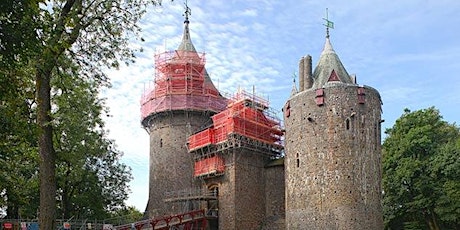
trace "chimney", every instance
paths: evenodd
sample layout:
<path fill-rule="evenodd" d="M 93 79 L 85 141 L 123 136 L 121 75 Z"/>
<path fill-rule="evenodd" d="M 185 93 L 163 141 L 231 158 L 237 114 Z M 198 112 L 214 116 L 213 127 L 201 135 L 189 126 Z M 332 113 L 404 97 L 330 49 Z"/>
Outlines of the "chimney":
<path fill-rule="evenodd" d="M 302 91 L 311 88 L 313 84 L 312 71 L 312 57 L 309 55 L 307 55 L 304 59 L 304 88 L 301 88 Z"/>
<path fill-rule="evenodd" d="M 303 91 L 304 87 L 304 64 L 305 60 L 304 57 L 302 57 L 299 62 L 299 92 Z"/>

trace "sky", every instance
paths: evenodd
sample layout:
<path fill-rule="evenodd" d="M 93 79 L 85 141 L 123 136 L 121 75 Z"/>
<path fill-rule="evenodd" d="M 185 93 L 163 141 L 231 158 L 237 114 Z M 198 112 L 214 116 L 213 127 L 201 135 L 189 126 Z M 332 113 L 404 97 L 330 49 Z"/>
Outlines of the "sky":
<path fill-rule="evenodd" d="M 460 0 L 409 0 L 399 1 L 377 0 L 332 1 L 316 0 L 303 1 L 293 0 L 217 0 L 207 1 L 189 0 L 187 5 L 191 8 L 190 27 L 192 41 L 198 52 L 206 52 L 206 68 L 214 83 L 221 92 L 233 94 L 239 88 L 251 91 L 255 88 L 256 94 L 269 99 L 271 106 L 282 119 L 281 109 L 289 96 L 293 85 L 293 76 L 298 73 L 298 62 L 302 56 L 311 55 L 315 67 L 325 42 L 324 19 L 328 7 L 328 18 L 335 23 L 330 33 L 332 45 L 349 74 L 356 74 L 358 84 L 372 86 L 380 92 L 383 102 L 382 131 L 393 126 L 396 119 L 402 115 L 405 107 L 413 111 L 434 106 L 438 108 L 446 121 L 459 123 L 460 93 Z M 114 139 L 119 150 L 123 152 L 122 162 L 131 167 L 133 177 L 130 196 L 126 203 L 144 212 L 148 200 L 149 166 L 149 136 L 140 123 L 140 97 L 151 86 L 155 71 L 154 64 L 154 54 L 178 48 L 182 36 L 184 1 L 164 1 L 162 6 L 150 7 L 140 24 L 145 42 L 132 41 L 132 47 L 142 47 L 144 51 L 137 54 L 136 63 L 107 72 L 113 86 L 105 91 L 102 96 L 106 98 L 111 116 L 106 119 L 106 127 L 110 130 L 109 138 Z"/>

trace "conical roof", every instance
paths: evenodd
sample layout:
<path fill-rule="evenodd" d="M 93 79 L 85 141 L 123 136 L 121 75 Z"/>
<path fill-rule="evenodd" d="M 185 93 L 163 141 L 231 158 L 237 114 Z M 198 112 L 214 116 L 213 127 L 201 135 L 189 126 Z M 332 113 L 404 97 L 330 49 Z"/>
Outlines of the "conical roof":
<path fill-rule="evenodd" d="M 351 78 L 347 72 L 333 48 L 330 41 L 329 37 L 326 37 L 326 41 L 323 50 L 321 54 L 317 65 L 314 71 L 313 76 L 314 82 L 312 88 L 320 88 L 329 82 L 337 82 L 348 83 L 352 84 L 353 82 Z"/>
<path fill-rule="evenodd" d="M 188 14 L 186 10 L 185 16 L 186 16 L 184 23 L 184 30 L 181 43 L 177 49 L 179 51 L 183 51 L 196 52 L 196 50 L 192 42 L 190 34 L 189 25 L 190 22 L 188 18 Z M 204 77 L 205 85 L 210 88 L 217 90 L 217 89 L 213 83 L 206 69 L 205 68 Z"/>
<path fill-rule="evenodd" d="M 184 22 L 184 30 L 181 43 L 179 46 L 177 50 L 184 51 L 189 51 L 196 52 L 196 50 L 191 40 L 189 28 L 189 23 L 188 16 Z"/>

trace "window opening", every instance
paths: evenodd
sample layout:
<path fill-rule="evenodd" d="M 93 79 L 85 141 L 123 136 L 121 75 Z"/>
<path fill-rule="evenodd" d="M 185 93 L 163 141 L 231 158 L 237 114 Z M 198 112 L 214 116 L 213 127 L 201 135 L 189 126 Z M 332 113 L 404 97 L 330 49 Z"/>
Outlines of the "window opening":
<path fill-rule="evenodd" d="M 296 162 L 298 169 L 300 166 L 300 162 L 299 155 L 297 152 L 297 157 Z"/>

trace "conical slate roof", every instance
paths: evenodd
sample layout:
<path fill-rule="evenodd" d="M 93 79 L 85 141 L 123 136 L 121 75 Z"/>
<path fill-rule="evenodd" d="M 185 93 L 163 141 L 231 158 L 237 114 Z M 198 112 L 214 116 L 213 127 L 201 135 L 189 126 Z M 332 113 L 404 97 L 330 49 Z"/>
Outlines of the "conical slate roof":
<path fill-rule="evenodd" d="M 184 51 L 189 51 L 196 52 L 196 50 L 191 40 L 189 28 L 189 21 L 187 17 L 186 20 L 184 22 L 184 30 L 182 40 L 177 50 Z"/>
<path fill-rule="evenodd" d="M 314 82 L 312 88 L 319 88 L 323 87 L 326 83 L 331 82 L 337 82 L 348 83 L 352 84 L 353 82 L 340 60 L 338 56 L 335 52 L 331 44 L 329 37 L 326 37 L 325 45 L 321 54 L 317 65 L 314 71 L 313 76 Z"/>

